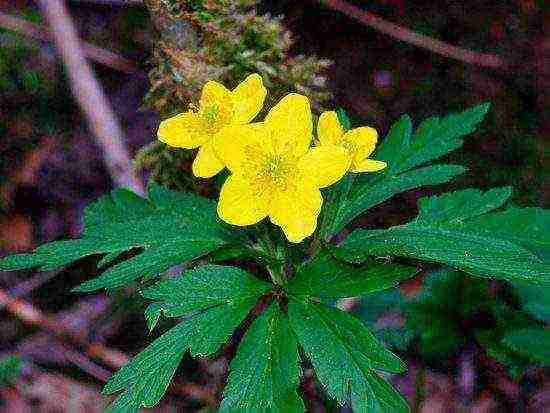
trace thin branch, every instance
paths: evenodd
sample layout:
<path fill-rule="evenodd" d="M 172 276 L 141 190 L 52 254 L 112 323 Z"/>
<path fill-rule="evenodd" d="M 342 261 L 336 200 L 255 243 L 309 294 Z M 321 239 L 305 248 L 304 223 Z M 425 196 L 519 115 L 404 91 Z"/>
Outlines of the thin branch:
<path fill-rule="evenodd" d="M 53 32 L 53 36 L 59 53 L 64 61 L 74 95 L 87 118 L 91 130 L 98 144 L 102 150 L 107 168 L 116 185 L 129 188 L 140 194 L 144 193 L 143 184 L 136 178 L 127 148 L 123 144 L 124 140 L 122 130 L 116 117 L 102 89 L 85 58 L 76 30 L 63 3 L 59 0 L 39 0 L 38 3 L 47 21 Z"/>
<path fill-rule="evenodd" d="M 88 344 L 85 334 L 74 331 L 60 323 L 45 315 L 30 303 L 22 299 L 13 297 L 4 290 L 0 288 L 0 309 L 4 308 L 27 324 L 40 327 L 41 329 L 80 347 L 84 348 L 87 354 L 101 360 L 107 365 L 114 368 L 119 368 L 128 361 L 128 357 L 123 353 L 110 349 L 99 343 Z"/>
<path fill-rule="evenodd" d="M 431 51 L 435 53 L 467 63 L 479 66 L 495 69 L 509 69 L 510 65 L 508 61 L 497 55 L 484 53 L 480 53 L 458 47 L 416 32 L 410 30 L 406 28 L 387 21 L 369 12 L 364 11 L 358 7 L 341 0 L 319 0 L 319 2 L 352 18 L 367 26 L 374 28 L 378 31 L 397 39 Z"/>
<path fill-rule="evenodd" d="M 98 47 L 86 42 L 81 42 L 82 48 L 84 52 L 89 59 L 125 73 L 133 73 L 137 71 L 136 63 L 113 52 Z M 47 28 L 42 27 L 17 17 L 6 15 L 0 11 L 0 27 L 18 32 L 27 37 L 45 41 L 52 41 L 52 35 L 48 32 Z"/>

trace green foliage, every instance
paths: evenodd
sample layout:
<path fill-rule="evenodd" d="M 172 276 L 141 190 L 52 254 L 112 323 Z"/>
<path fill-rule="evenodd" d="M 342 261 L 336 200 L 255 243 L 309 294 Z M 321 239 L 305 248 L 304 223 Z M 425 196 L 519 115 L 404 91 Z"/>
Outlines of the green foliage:
<path fill-rule="evenodd" d="M 515 290 L 519 296 L 523 309 L 528 312 L 540 321 L 546 322 L 550 321 L 550 288 L 540 288 L 539 286 L 523 284 L 515 284 Z"/>
<path fill-rule="evenodd" d="M 417 187 L 441 184 L 464 172 L 465 168 L 455 165 L 440 165 L 420 167 L 462 146 L 464 136 L 474 131 L 476 127 L 483 119 L 490 106 L 487 102 L 460 113 L 447 116 L 443 118 L 435 117 L 428 118 L 420 124 L 414 133 L 411 120 L 406 114 L 394 124 L 373 157 L 388 163 L 388 168 L 379 173 L 360 175 L 352 188 L 343 181 L 332 190 L 338 195 L 331 197 L 335 205 L 327 212 L 322 231 L 325 238 L 328 239 L 340 231 L 357 216 L 397 194 Z"/>
<path fill-rule="evenodd" d="M 342 403 L 349 402 L 359 411 L 375 407 L 381 411 L 409 411 L 406 402 L 376 371 L 401 372 L 404 368 L 402 361 L 385 349 L 367 329 L 354 317 L 322 304 L 315 304 L 308 299 L 318 300 L 330 296 L 348 296 L 391 287 L 400 279 L 412 275 L 416 270 L 397 265 L 374 263 L 367 269 L 358 268 L 348 275 L 351 265 L 339 263 L 328 255 L 323 254 L 299 268 L 297 278 L 284 287 L 288 298 L 288 315 L 283 312 L 278 302 L 271 302 L 252 324 L 246 333 L 231 364 L 231 370 L 220 411 L 267 411 L 271 412 L 304 411 L 304 405 L 296 392 L 299 382 L 298 345 L 302 346 L 314 365 L 320 381 L 327 389 L 328 393 Z M 141 406 L 154 406 L 162 397 L 184 354 L 188 351 L 194 356 L 211 356 L 229 339 L 233 331 L 243 320 L 261 296 L 282 294 L 274 285 L 258 280 L 239 268 L 211 265 L 206 265 L 187 272 L 178 277 L 161 281 L 141 291 L 142 295 L 154 301 L 145 312 L 150 329 L 154 328 L 162 314 L 167 317 L 183 317 L 183 321 L 156 340 L 111 378 L 103 390 L 106 395 L 125 390 L 110 407 L 113 411 L 128 410 L 134 411 Z M 321 287 L 321 280 L 329 269 L 337 270 L 331 281 L 336 287 L 337 293 L 332 295 Z M 345 368 L 336 377 L 332 374 L 335 356 L 352 369 L 349 373 Z M 320 353 L 316 350 L 321 342 L 332 346 Z M 345 383 L 353 379 L 353 386 L 349 392 Z M 312 277 L 312 283 L 305 283 L 308 274 Z"/>
<path fill-rule="evenodd" d="M 304 404 L 296 392 L 299 382 L 300 371 L 298 355 L 298 344 L 289 324 L 287 316 L 282 312 L 277 304 L 273 303 L 269 308 L 254 321 L 239 346 L 238 351 L 230 366 L 231 370 L 220 407 L 220 411 L 291 412 L 304 412 Z"/>
<path fill-rule="evenodd" d="M 511 348 L 523 356 L 538 363 L 542 363 L 546 365 L 550 365 L 550 330 L 545 330 L 533 328 L 524 329 L 513 330 L 506 334 L 503 340 L 503 344 Z"/>
<path fill-rule="evenodd" d="M 342 126 L 345 132 L 352 128 L 351 122 L 345 111 L 341 108 L 338 108 L 336 112 L 337 114 L 338 119 Z"/>
<path fill-rule="evenodd" d="M 395 290 L 387 290 L 365 296 L 355 310 L 379 339 L 388 345 L 403 351 L 412 351 L 433 367 L 441 366 L 444 360 L 452 360 L 462 347 L 476 343 L 485 350 L 488 355 L 504 364 L 513 378 L 519 379 L 524 370 L 535 362 L 544 363 L 542 359 L 536 357 L 544 343 L 544 336 L 539 339 L 533 339 L 534 348 L 521 351 L 507 343 L 506 337 L 518 330 L 532 330 L 535 337 L 545 334 L 542 325 L 530 313 L 523 300 L 519 308 L 514 292 L 528 287 L 533 289 L 532 303 L 549 291 L 538 286 L 522 285 L 514 287 L 510 294 L 496 293 L 490 281 L 485 279 L 467 278 L 464 273 L 448 268 L 443 268 L 428 272 L 422 283 L 421 290 L 412 296 L 407 296 Z M 532 353 L 536 355 L 531 357 L 527 354 Z"/>
<path fill-rule="evenodd" d="M 270 289 L 270 285 L 253 278 L 244 271 L 236 268 L 217 266 L 205 266 L 183 275 L 176 279 L 162 281 L 142 292 L 145 297 L 155 299 L 163 314 L 169 317 L 187 316 L 184 320 L 156 340 L 114 375 L 105 386 L 103 393 L 108 394 L 125 391 L 112 405 L 113 409 L 149 407 L 156 405 L 165 392 L 184 354 L 188 351 L 194 356 L 208 356 L 214 354 L 230 337 L 234 330 L 244 319 L 261 295 Z"/>
<path fill-rule="evenodd" d="M 396 286 L 400 281 L 412 277 L 417 272 L 415 268 L 392 264 L 373 261 L 361 266 L 355 266 L 337 259 L 327 251 L 322 251 L 314 258 L 298 268 L 295 276 L 287 286 L 294 296 L 305 297 L 316 297 L 324 300 L 348 297 L 361 296 Z"/>
<path fill-rule="evenodd" d="M 51 242 L 40 247 L 33 253 L 14 255 L 0 261 L 0 270 L 15 270 L 36 267 L 45 270 L 54 269 L 71 263 L 84 256 L 95 254 L 109 254 L 103 264 L 111 261 L 123 252 L 138 248 L 142 249 L 141 253 L 108 269 L 98 277 L 84 283 L 74 290 L 79 291 L 90 291 L 102 288 L 114 289 L 123 287 L 138 279 L 154 277 L 175 265 L 184 263 L 202 256 L 236 240 L 235 233 L 231 233 L 216 219 L 215 206 L 211 201 L 193 194 L 171 192 L 153 184 L 149 190 L 148 199 L 144 199 L 127 190 L 120 189 L 92 204 L 85 210 L 85 229 L 81 239 Z"/>
<path fill-rule="evenodd" d="M 420 215 L 408 224 L 383 230 L 356 230 L 342 244 L 338 252 L 339 256 L 355 262 L 364 260 L 372 255 L 394 255 L 434 261 L 454 267 L 476 276 L 501 278 L 506 280 L 548 285 L 550 281 L 550 273 L 548 264 L 543 262 L 534 252 L 539 245 L 544 245 L 544 231 L 534 231 L 528 235 L 519 232 L 523 225 L 516 227 L 521 220 L 508 221 L 508 214 L 491 214 L 490 211 L 501 206 L 510 195 L 510 188 L 489 190 L 485 193 L 471 189 L 420 199 Z M 538 223 L 544 227 L 548 227 L 549 223 Z M 498 222 L 498 231 L 493 231 Z M 514 216 L 526 217 L 521 213 Z"/>
<path fill-rule="evenodd" d="M 108 410 L 133 411 L 159 403 L 184 356 L 212 357 L 231 339 L 243 337 L 237 345 L 220 411 L 301 412 L 306 408 L 298 392 L 300 381 L 300 354 L 309 359 L 322 389 L 340 405 L 348 404 L 357 412 L 409 412 L 409 405 L 381 372 L 402 373 L 406 367 L 382 342 L 404 349 L 415 341 L 434 355 L 449 355 L 468 340 L 475 340 L 493 356 L 519 371 L 530 362 L 548 363 L 549 336 L 541 324 L 548 319 L 548 290 L 550 249 L 549 212 L 536 208 L 505 207 L 512 190 L 507 187 L 483 191 L 469 189 L 419 199 L 419 216 L 406 224 L 385 229 L 355 230 L 339 246 L 328 243 L 354 218 L 399 193 L 416 187 L 445 183 L 465 169 L 455 165 L 425 165 L 462 145 L 462 137 L 473 131 L 488 110 L 487 103 L 454 115 L 425 119 L 413 133 L 412 121 L 405 115 L 392 128 L 374 158 L 387 161 L 390 167 L 378 174 L 349 175 L 327 193 L 317 236 L 311 244 L 287 246 L 283 238 L 261 223 L 239 231 L 217 219 L 215 202 L 195 194 L 176 192 L 151 184 L 146 199 L 121 188 L 85 208 L 85 230 L 80 239 L 51 242 L 31 253 L 13 255 L 0 260 L 0 270 L 17 270 L 35 267 L 46 270 L 61 267 L 89 255 L 101 255 L 101 275 L 75 288 L 76 292 L 120 288 L 141 280 L 138 291 L 151 302 L 144 315 L 151 332 L 163 316 L 178 321 L 110 378 L 103 393 L 118 395 Z M 212 31 L 192 39 L 194 28 L 189 26 L 188 49 L 199 57 L 201 41 L 209 48 L 214 38 L 220 60 L 234 71 L 228 80 L 251 68 L 241 42 L 273 63 L 285 58 L 286 46 L 277 54 L 273 48 L 282 30 L 266 16 L 257 18 L 246 6 L 217 1 L 154 3 L 168 13 L 164 21 L 174 23 L 174 14 L 199 26 L 207 21 Z M 429 272 L 421 294 L 408 300 L 392 289 L 418 272 L 417 267 L 393 262 L 392 256 L 428 261 L 451 267 Z M 359 296 L 367 305 L 365 321 L 331 306 L 336 299 Z M 515 286 L 512 302 L 499 301 L 489 288 L 488 277 L 511 281 Z M 407 320 L 394 328 L 376 326 L 379 315 L 396 306 Z M 186 176 L 179 157 L 156 145 L 147 163 L 164 156 Z M 243 25 L 231 40 L 226 36 L 234 27 L 234 17 L 229 11 L 246 14 Z M 183 274 L 173 277 L 162 273 L 175 266 L 183 266 Z M 208 72 L 185 78 L 180 70 L 181 83 L 187 86 Z M 346 130 L 352 126 L 344 111 L 337 113 Z M 194 65 L 196 59 L 182 53 L 180 58 Z M 480 317 L 489 319 L 486 326 L 472 323 Z M 462 272 L 478 276 L 467 280 Z M 160 106 L 169 107 L 169 96 Z"/>
<path fill-rule="evenodd" d="M 404 371 L 404 365 L 402 361 L 386 349 L 359 320 L 348 314 L 321 304 L 316 304 L 291 297 L 288 306 L 289 317 L 291 326 L 306 354 L 313 364 L 318 378 L 329 395 L 335 398 L 341 403 L 350 402 L 355 412 L 369 411 L 406 412 L 410 409 L 402 396 L 392 388 L 390 384 L 380 377 L 373 369 L 378 369 L 398 373 Z"/>
<path fill-rule="evenodd" d="M 18 356 L 14 355 L 9 356 L 5 357 L 0 361 L 0 385 L 6 383 L 20 375 L 21 371 L 21 360 Z"/>
<path fill-rule="evenodd" d="M 227 304 L 236 299 L 241 300 L 254 299 L 269 290 L 270 285 L 250 276 L 244 271 L 237 268 L 207 265 L 188 272 L 183 276 L 159 282 L 141 292 L 144 297 L 155 301 L 147 310 L 148 318 L 153 320 L 151 330 L 155 326 L 161 314 L 170 317 L 180 317 L 191 312 L 205 309 L 223 304 Z M 240 291 L 242 295 L 235 297 L 236 291 Z"/>

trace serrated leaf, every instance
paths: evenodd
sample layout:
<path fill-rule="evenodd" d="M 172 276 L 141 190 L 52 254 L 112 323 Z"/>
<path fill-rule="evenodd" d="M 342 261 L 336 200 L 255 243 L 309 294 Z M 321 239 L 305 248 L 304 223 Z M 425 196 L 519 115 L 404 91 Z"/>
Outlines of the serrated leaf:
<path fill-rule="evenodd" d="M 523 246 L 533 252 L 544 262 L 550 262 L 550 210 L 530 207 L 528 208 L 520 208 L 513 206 L 509 206 L 506 210 L 488 215 L 484 215 L 473 219 L 469 221 L 471 226 L 480 226 L 485 230 L 498 235 L 500 238 L 505 239 Z"/>
<path fill-rule="evenodd" d="M 479 123 L 482 121 L 490 107 L 490 103 L 484 103 L 459 113 L 451 114 L 442 118 L 436 117 L 432 117 L 425 120 L 421 123 L 413 135 L 410 140 L 410 144 L 405 146 L 398 155 L 398 159 L 393 161 L 397 167 L 397 171 L 402 172 L 436 159 L 462 146 L 463 142 L 463 137 L 473 132 Z"/>
<path fill-rule="evenodd" d="M 155 301 L 156 306 L 148 310 L 152 317 L 156 317 L 156 312 L 161 312 L 168 317 L 179 317 L 191 312 L 209 308 L 213 306 L 229 303 L 238 300 L 244 300 L 250 298 L 256 299 L 270 290 L 272 285 L 253 277 L 240 268 L 215 265 L 205 265 L 186 272 L 179 277 L 161 281 L 141 292 L 144 297 Z"/>
<path fill-rule="evenodd" d="M 75 289 L 75 291 L 90 291 L 102 288 L 120 288 L 140 278 L 148 278 L 158 275 L 173 266 L 194 259 L 217 249 L 226 244 L 235 242 L 238 236 L 229 231 L 216 217 L 214 203 L 197 195 L 172 192 L 152 184 L 149 189 L 149 199 L 142 198 L 127 190 L 116 190 L 87 207 L 85 213 L 85 228 L 82 238 L 72 240 L 51 242 L 40 247 L 32 254 L 14 255 L 0 260 L 0 270 L 10 270 L 37 267 L 43 270 L 54 269 L 71 263 L 84 256 L 95 254 L 108 254 L 102 261 L 102 265 L 110 263 L 123 252 L 137 248 L 142 249 L 142 253 L 111 267 L 99 277 L 88 281 Z"/>
<path fill-rule="evenodd" d="M 220 412 L 304 412 L 304 405 L 296 391 L 299 384 L 300 369 L 298 362 L 298 351 L 296 338 L 290 328 L 287 317 L 279 308 L 278 303 L 272 303 L 269 308 L 254 321 L 244 337 L 238 348 L 237 353 L 230 366 L 230 373 L 220 407 Z"/>
<path fill-rule="evenodd" d="M 351 401 L 354 411 L 380 411 L 383 398 L 388 396 L 387 392 L 381 393 L 380 383 L 374 379 L 375 368 L 392 372 L 402 372 L 405 367 L 402 361 L 383 346 L 359 320 L 348 314 L 321 304 L 315 304 L 297 299 L 291 296 L 288 305 L 288 313 L 291 326 L 306 354 L 313 364 L 317 377 L 329 395 L 342 404 Z M 408 411 L 406 404 L 401 409 L 396 411 Z M 396 400 L 395 405 L 401 405 Z"/>
<path fill-rule="evenodd" d="M 437 196 L 421 198 L 419 201 L 420 212 L 415 221 L 416 225 L 420 224 L 434 222 L 447 223 L 456 221 L 461 222 L 480 215 L 484 214 L 500 207 L 508 200 L 512 192 L 512 187 L 504 187 L 502 188 L 496 188 L 483 192 L 476 189 L 467 189 L 451 193 L 447 193 Z"/>
<path fill-rule="evenodd" d="M 462 146 L 462 137 L 474 131 L 476 127 L 483 119 L 490 106 L 487 102 L 457 114 L 452 114 L 443 118 L 433 117 L 422 122 L 413 135 L 411 119 L 406 115 L 402 116 L 391 128 L 387 136 L 376 151 L 374 158 L 387 162 L 388 167 L 379 174 L 360 174 L 356 180 L 355 190 L 351 193 L 336 198 L 337 204 L 324 213 L 330 217 L 324 219 L 330 223 L 323 225 L 321 233 L 326 240 L 340 231 L 354 218 L 367 210 L 399 193 L 421 186 L 441 184 L 447 182 L 453 177 L 464 172 L 464 168 L 452 165 L 445 165 L 417 168 L 444 155 Z M 335 186 L 334 191 L 340 191 Z"/>
<path fill-rule="evenodd" d="M 376 151 L 376 156 L 381 159 L 394 161 L 400 158 L 403 151 L 410 147 L 410 142 L 413 130 L 412 119 L 406 114 L 401 116 L 399 120 L 392 125 L 387 135 Z M 393 162 L 387 166 L 391 171 L 398 167 L 396 162 Z"/>
<path fill-rule="evenodd" d="M 503 340 L 503 344 L 511 348 L 522 356 L 539 363 L 544 363 L 544 365 L 550 365 L 550 330 L 531 328 L 526 328 L 512 331 L 506 334 Z"/>
<path fill-rule="evenodd" d="M 297 296 L 306 296 L 335 299 L 339 298 L 360 296 L 396 286 L 400 281 L 415 276 L 417 269 L 396 264 L 377 262 L 373 260 L 365 265 L 355 266 L 337 259 L 328 251 L 323 250 L 315 257 L 298 268 L 295 276 L 288 284 L 285 289 L 291 294 Z"/>
<path fill-rule="evenodd" d="M 397 175 L 391 175 L 384 172 L 367 184 L 360 185 L 348 196 L 346 201 L 339 204 L 332 223 L 325 232 L 326 239 L 342 230 L 346 225 L 363 212 L 391 198 L 395 195 L 418 187 L 438 185 L 449 181 L 456 176 L 465 172 L 467 168 L 457 165 L 437 165 L 419 168 Z"/>
<path fill-rule="evenodd" d="M 502 205 L 509 191 L 505 189 L 488 191 L 484 194 L 476 190 L 466 190 L 420 200 L 420 213 L 417 219 L 408 224 L 383 230 L 356 230 L 334 252 L 341 258 L 354 262 L 360 262 L 372 255 L 386 256 L 392 255 L 423 259 L 443 263 L 477 276 L 501 278 L 505 280 L 541 284 L 550 284 L 550 267 L 541 261 L 535 254 L 518 243 L 511 242 L 509 237 L 501 237 L 498 232 L 492 232 L 492 224 L 485 230 L 483 217 L 488 217 L 489 222 L 494 222 L 491 214 L 480 215 Z M 472 217 L 476 218 L 470 223 Z"/>
<path fill-rule="evenodd" d="M 199 268 L 173 280 L 162 281 L 144 291 L 144 296 L 158 300 L 157 306 L 149 311 L 151 320 L 158 319 L 160 309 L 167 316 L 188 316 L 185 320 L 157 339 L 110 378 L 103 390 L 103 394 L 110 394 L 124 390 L 123 394 L 113 403 L 112 408 L 120 406 L 127 408 L 151 407 L 157 404 L 164 394 L 184 354 L 188 351 L 194 356 L 208 356 L 216 352 L 230 337 L 235 329 L 244 319 L 262 294 L 268 290 L 269 285 L 255 280 L 241 269 L 209 265 Z M 175 307 L 179 308 L 175 311 L 168 311 Z"/>

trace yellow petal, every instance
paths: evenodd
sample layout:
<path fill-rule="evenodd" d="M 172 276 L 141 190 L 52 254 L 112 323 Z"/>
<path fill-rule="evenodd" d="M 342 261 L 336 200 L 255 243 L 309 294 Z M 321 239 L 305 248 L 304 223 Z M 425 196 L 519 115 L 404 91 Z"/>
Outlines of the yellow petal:
<path fill-rule="evenodd" d="M 232 94 L 226 87 L 219 83 L 215 81 L 209 80 L 203 87 L 200 102 L 201 108 L 214 104 L 223 105 L 227 103 L 232 101 Z"/>
<path fill-rule="evenodd" d="M 267 216 L 269 200 L 253 190 L 253 187 L 248 180 L 236 174 L 231 174 L 225 182 L 221 190 L 217 210 L 218 214 L 222 220 L 231 224 L 241 226 L 255 224 Z"/>
<path fill-rule="evenodd" d="M 377 131 L 373 128 L 369 127 L 360 127 L 351 130 L 345 133 L 343 138 L 344 142 L 351 150 L 355 161 L 359 162 L 363 160 L 373 153 L 377 143 L 378 135 Z"/>
<path fill-rule="evenodd" d="M 185 112 L 165 120 L 160 123 L 157 134 L 159 140 L 169 145 L 174 147 L 191 149 L 199 146 L 209 139 L 209 135 L 203 132 L 199 118 L 194 112 Z"/>
<path fill-rule="evenodd" d="M 327 144 L 310 149 L 305 156 L 300 159 L 299 164 L 299 168 L 303 171 L 304 175 L 314 180 L 319 188 L 328 186 L 340 180 L 349 169 L 351 162 L 351 158 L 347 150 L 341 146 Z"/>
<path fill-rule="evenodd" d="M 356 173 L 365 172 L 376 172 L 384 169 L 388 166 L 386 162 L 368 159 L 366 159 L 361 162 L 352 164 L 351 171 Z"/>
<path fill-rule="evenodd" d="M 267 89 L 263 85 L 261 76 L 257 74 L 250 75 L 232 91 L 233 101 L 233 122 L 243 124 L 248 123 L 254 119 L 262 108 L 267 93 Z"/>
<path fill-rule="evenodd" d="M 225 127 L 214 136 L 213 143 L 216 154 L 223 164 L 227 166 L 230 171 L 235 172 L 245 169 L 256 169 L 257 165 L 265 156 L 267 149 L 265 144 L 267 139 L 266 134 L 266 129 L 262 123 L 255 123 L 244 125 L 232 125 Z"/>
<path fill-rule="evenodd" d="M 328 112 L 324 112 L 320 115 L 317 127 L 317 135 L 322 145 L 329 144 L 339 144 L 342 142 L 342 138 L 344 134 L 344 130 L 341 124 L 335 111 Z"/>
<path fill-rule="evenodd" d="M 322 197 L 320 192 L 312 182 L 303 181 L 286 191 L 273 194 L 273 199 L 271 203 L 269 216 L 272 222 L 281 227 L 287 238 L 290 242 L 299 243 L 314 232 L 317 224 L 317 218 L 320 212 L 322 203 Z"/>
<path fill-rule="evenodd" d="M 286 96 L 270 110 L 265 119 L 265 123 L 271 131 L 270 136 L 271 142 L 276 153 L 281 154 L 292 154 L 297 157 L 299 157 L 306 153 L 311 143 L 312 123 L 310 104 L 308 98 L 302 95 L 291 93 Z"/>
<path fill-rule="evenodd" d="M 217 157 L 211 142 L 207 142 L 201 146 L 197 155 L 193 163 L 192 168 L 193 174 L 198 177 L 206 178 L 210 178 L 218 173 L 224 168 L 224 164 Z"/>

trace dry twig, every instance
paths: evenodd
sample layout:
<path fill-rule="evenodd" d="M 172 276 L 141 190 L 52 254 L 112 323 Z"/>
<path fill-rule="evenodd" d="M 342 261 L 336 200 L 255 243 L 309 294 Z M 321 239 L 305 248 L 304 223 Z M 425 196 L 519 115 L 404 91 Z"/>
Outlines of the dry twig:
<path fill-rule="evenodd" d="M 81 42 L 82 49 L 88 58 L 94 61 L 125 73 L 133 73 L 137 71 L 137 66 L 134 62 L 108 50 L 103 49 L 86 42 Z M 52 41 L 52 36 L 47 29 L 17 17 L 6 15 L 0 11 L 0 27 L 18 32 L 27 37 L 44 41 Z"/>
<path fill-rule="evenodd" d="M 76 30 L 63 3 L 59 0 L 40 0 L 38 3 L 46 19 L 52 30 L 56 45 L 65 65 L 75 97 L 86 116 L 97 143 L 102 149 L 107 168 L 117 186 L 130 188 L 139 194 L 144 194 L 144 189 L 142 184 L 135 175 L 127 148 L 123 144 L 123 134 L 118 121 L 101 87 L 86 60 L 78 38 Z"/>
<path fill-rule="evenodd" d="M 324 4 L 356 20 L 365 25 L 373 28 L 378 31 L 397 39 L 431 51 L 432 52 L 467 63 L 494 69 L 508 69 L 510 66 L 509 62 L 497 55 L 484 53 L 480 53 L 454 46 L 449 44 L 415 32 L 403 27 L 387 21 L 369 12 L 363 11 L 358 7 L 341 0 L 320 0 L 320 3 Z"/>

